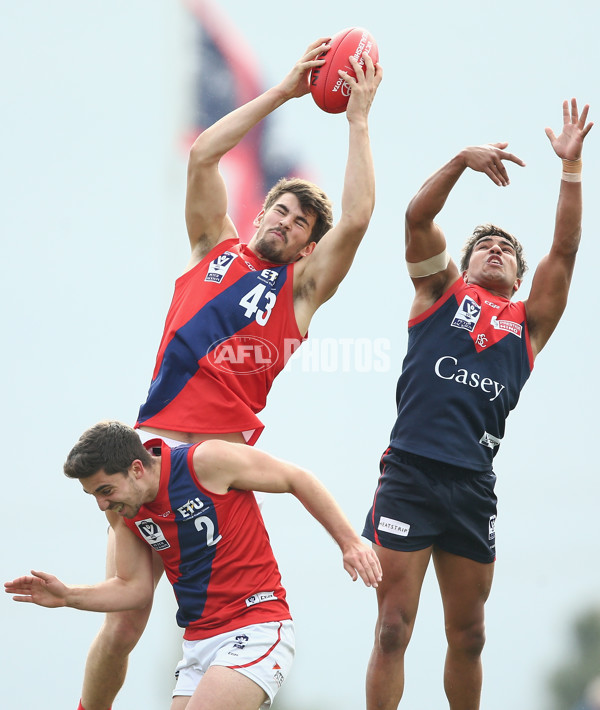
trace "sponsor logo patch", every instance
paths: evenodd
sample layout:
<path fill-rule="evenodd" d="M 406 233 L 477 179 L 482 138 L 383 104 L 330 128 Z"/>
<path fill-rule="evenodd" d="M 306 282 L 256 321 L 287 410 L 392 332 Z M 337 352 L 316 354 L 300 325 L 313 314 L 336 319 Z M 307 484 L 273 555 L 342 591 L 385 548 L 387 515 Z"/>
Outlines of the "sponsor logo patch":
<path fill-rule="evenodd" d="M 276 600 L 277 598 L 273 591 L 264 591 L 252 595 L 245 600 L 246 606 L 249 607 L 263 602 Z"/>
<path fill-rule="evenodd" d="M 502 320 L 498 320 L 496 316 L 492 316 L 491 321 L 491 325 L 495 328 L 493 329 L 509 332 L 515 335 L 520 338 L 522 337 L 522 325 L 512 321 Z"/>
<path fill-rule="evenodd" d="M 492 449 L 500 445 L 501 439 L 492 435 L 485 431 L 479 441 L 482 445 Z"/>
<path fill-rule="evenodd" d="M 406 523 L 382 516 L 379 518 L 378 530 L 388 532 L 395 535 L 404 536 L 408 536 L 410 529 L 410 525 Z"/>

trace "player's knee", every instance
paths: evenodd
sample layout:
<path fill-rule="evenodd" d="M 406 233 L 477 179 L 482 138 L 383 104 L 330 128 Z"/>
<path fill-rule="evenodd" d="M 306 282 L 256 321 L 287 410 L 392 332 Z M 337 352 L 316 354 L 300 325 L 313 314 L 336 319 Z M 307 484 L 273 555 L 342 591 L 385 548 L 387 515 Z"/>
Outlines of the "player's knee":
<path fill-rule="evenodd" d="M 411 627 L 400 615 L 393 618 L 384 618 L 378 623 L 376 641 L 380 651 L 384 653 L 393 653 L 404 652 L 408 645 L 411 634 Z"/>
<path fill-rule="evenodd" d="M 101 633 L 103 646 L 112 653 L 119 655 L 128 654 L 135 646 L 139 640 L 145 628 L 149 616 L 149 612 L 141 612 L 137 610 L 130 612 L 123 612 L 107 614 Z"/>
<path fill-rule="evenodd" d="M 451 628 L 447 629 L 447 638 L 449 647 L 464 654 L 472 656 L 479 656 L 482 652 L 486 641 L 484 623 L 477 623 L 465 628 Z"/>

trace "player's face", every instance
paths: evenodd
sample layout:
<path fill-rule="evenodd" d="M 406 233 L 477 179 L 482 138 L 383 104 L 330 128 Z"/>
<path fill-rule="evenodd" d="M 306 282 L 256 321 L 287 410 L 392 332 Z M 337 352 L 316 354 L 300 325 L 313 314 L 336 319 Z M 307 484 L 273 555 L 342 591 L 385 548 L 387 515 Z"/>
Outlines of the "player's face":
<path fill-rule="evenodd" d="M 138 512 L 144 501 L 144 493 L 131 468 L 126 475 L 119 473 L 110 475 L 101 470 L 92 476 L 81 480 L 82 487 L 85 492 L 95 497 L 101 511 L 112 510 L 127 518 L 133 518 Z"/>
<path fill-rule="evenodd" d="M 248 246 L 260 257 L 268 261 L 282 264 L 291 263 L 313 251 L 314 244 L 311 240 L 312 231 L 316 220 L 315 216 L 302 210 L 299 200 L 293 193 L 284 193 L 277 200 L 266 212 L 260 214 L 255 221 L 257 231 Z"/>
<path fill-rule="evenodd" d="M 510 241 L 500 235 L 491 235 L 479 239 L 474 246 L 465 276 L 466 283 L 473 283 L 481 286 L 493 292 L 508 298 L 517 290 L 521 282 L 517 277 L 517 261 L 515 249 Z"/>

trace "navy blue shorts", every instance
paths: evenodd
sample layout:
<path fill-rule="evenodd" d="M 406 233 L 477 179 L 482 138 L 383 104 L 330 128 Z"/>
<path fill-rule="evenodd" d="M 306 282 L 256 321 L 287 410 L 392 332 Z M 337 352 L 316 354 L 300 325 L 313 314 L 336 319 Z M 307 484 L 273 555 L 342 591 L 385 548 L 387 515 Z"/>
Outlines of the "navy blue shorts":
<path fill-rule="evenodd" d="M 366 519 L 363 535 L 375 544 L 391 549 L 403 551 L 417 551 L 434 545 L 448 552 L 483 563 L 491 563 L 496 559 L 495 530 L 497 497 L 494 492 L 496 477 L 494 473 L 473 471 L 398 450 L 388 449 L 381 460 L 380 468 L 381 472 L 372 507 Z"/>

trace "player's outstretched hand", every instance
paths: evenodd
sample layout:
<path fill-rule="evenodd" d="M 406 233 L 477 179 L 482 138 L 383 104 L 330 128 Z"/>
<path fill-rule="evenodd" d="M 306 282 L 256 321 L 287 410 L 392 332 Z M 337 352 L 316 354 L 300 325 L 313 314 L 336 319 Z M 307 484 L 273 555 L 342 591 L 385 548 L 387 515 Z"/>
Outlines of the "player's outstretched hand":
<path fill-rule="evenodd" d="M 32 570 L 32 576 L 22 576 L 10 582 L 6 582 L 4 586 L 6 592 L 13 595 L 13 600 L 20 602 L 32 603 L 49 608 L 53 608 L 65 606 L 68 589 L 59 579 L 52 575 L 42 572 Z"/>
<path fill-rule="evenodd" d="M 499 186 L 506 186 L 510 183 L 507 171 L 503 161 L 510 161 L 520 166 L 525 166 L 524 162 L 512 153 L 504 151 L 508 145 L 507 141 L 476 146 L 471 146 L 463 149 L 460 154 L 465 162 L 465 166 L 479 172 L 485 173 L 493 182 Z"/>
<path fill-rule="evenodd" d="M 343 553 L 343 564 L 345 569 L 355 582 L 359 575 L 367 587 L 377 587 L 382 578 L 382 569 L 378 558 L 373 549 L 358 539 L 356 542 L 350 543 Z"/>
<path fill-rule="evenodd" d="M 368 114 L 376 92 L 383 78 L 383 70 L 379 64 L 375 64 L 369 54 L 363 53 L 364 70 L 354 56 L 348 57 L 356 76 L 354 76 L 343 70 L 339 70 L 339 75 L 349 86 L 351 91 L 346 112 L 346 116 L 349 121 L 356 117 L 362 117 Z"/>
<path fill-rule="evenodd" d="M 330 45 L 328 43 L 331 38 L 327 37 L 321 38 L 310 44 L 303 55 L 296 63 L 292 69 L 280 83 L 279 88 L 287 98 L 298 98 L 310 92 L 310 72 L 314 67 L 323 66 L 325 59 L 316 59 L 319 55 L 329 49 Z"/>
<path fill-rule="evenodd" d="M 585 105 L 580 116 L 578 111 L 577 100 L 573 98 L 569 109 L 569 102 L 565 100 L 563 103 L 563 128 L 560 135 L 556 136 L 551 128 L 546 128 L 545 131 L 557 156 L 566 160 L 575 160 L 580 159 L 583 142 L 585 138 L 593 126 L 592 122 L 586 124 L 589 109 L 589 105 Z"/>

